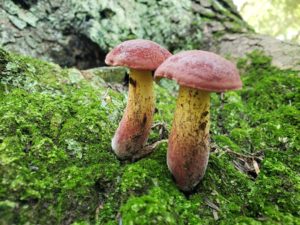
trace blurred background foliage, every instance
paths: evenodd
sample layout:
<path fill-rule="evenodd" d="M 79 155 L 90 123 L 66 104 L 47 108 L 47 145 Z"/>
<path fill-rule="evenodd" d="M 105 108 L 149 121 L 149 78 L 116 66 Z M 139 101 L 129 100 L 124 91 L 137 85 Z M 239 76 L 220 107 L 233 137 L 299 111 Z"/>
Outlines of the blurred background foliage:
<path fill-rule="evenodd" d="M 270 35 L 275 37 L 281 40 L 291 41 L 300 44 L 300 0 L 234 0 L 234 2 L 237 6 L 239 11 L 244 19 L 259 33 Z"/>

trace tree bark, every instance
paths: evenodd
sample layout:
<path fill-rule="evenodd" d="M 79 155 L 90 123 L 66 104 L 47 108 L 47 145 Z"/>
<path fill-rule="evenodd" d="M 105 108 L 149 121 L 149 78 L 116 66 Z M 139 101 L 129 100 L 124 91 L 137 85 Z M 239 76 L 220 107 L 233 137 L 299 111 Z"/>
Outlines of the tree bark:
<path fill-rule="evenodd" d="M 211 46 L 209 50 L 218 53 L 222 55 L 229 55 L 234 58 L 239 58 L 245 56 L 245 54 L 249 53 L 255 50 L 259 50 L 263 52 L 267 55 L 272 57 L 272 64 L 282 69 L 300 70 L 300 46 L 296 44 L 281 41 L 269 36 L 257 34 L 228 34 L 223 36 Z"/>
<path fill-rule="evenodd" d="M 99 1 L 95 0 L 0 0 L 0 43 L 5 49 L 55 62 L 63 66 L 75 66 L 81 69 L 104 65 L 105 54 L 114 46 L 124 40 L 135 38 L 151 39 L 165 46 L 173 52 L 189 49 L 203 49 L 211 51 L 227 56 L 240 57 L 256 49 L 263 51 L 273 58 L 273 64 L 281 68 L 300 70 L 300 46 L 290 43 L 282 42 L 270 37 L 254 33 L 253 29 L 240 16 L 231 0 L 156 0 L 148 1 L 134 0 L 118 1 L 103 0 Z"/>

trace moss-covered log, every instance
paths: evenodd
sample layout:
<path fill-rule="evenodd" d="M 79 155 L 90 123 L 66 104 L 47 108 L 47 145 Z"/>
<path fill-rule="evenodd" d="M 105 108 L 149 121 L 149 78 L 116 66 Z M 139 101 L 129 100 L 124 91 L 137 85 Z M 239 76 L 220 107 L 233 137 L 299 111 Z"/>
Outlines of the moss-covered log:
<path fill-rule="evenodd" d="M 300 224 L 300 185 L 299 170 L 300 162 L 299 151 L 300 147 L 299 132 L 299 79 L 296 72 L 274 68 L 270 65 L 271 59 L 257 52 L 252 53 L 238 62 L 245 88 L 237 92 L 229 92 L 221 95 L 213 94 L 211 111 L 212 123 L 212 135 L 211 154 L 206 176 L 193 193 L 185 195 L 178 190 L 166 166 L 166 144 L 160 145 L 152 155 L 135 163 L 120 162 L 111 151 L 110 142 L 125 105 L 125 92 L 118 92 L 106 87 L 115 85 L 106 83 L 93 72 L 83 73 L 74 69 L 62 69 L 58 66 L 30 58 L 11 54 L 1 50 L 0 55 L 0 201 L 0 224 L 119 224 L 166 224 Z M 173 94 L 174 84 L 162 80 L 160 85 L 155 85 L 157 96 L 157 109 L 155 115 L 155 123 L 166 123 L 169 130 L 175 106 Z M 166 137 L 160 125 L 151 131 L 150 143 Z"/>

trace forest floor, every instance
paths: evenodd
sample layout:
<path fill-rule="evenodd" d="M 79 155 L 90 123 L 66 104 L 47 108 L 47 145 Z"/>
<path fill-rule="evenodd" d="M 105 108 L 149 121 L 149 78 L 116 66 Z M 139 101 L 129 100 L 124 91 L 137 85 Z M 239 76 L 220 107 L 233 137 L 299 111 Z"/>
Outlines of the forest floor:
<path fill-rule="evenodd" d="M 151 155 L 134 163 L 119 161 L 112 152 L 110 143 L 126 104 L 126 89 L 119 84 L 107 83 L 100 77 L 92 73 L 87 75 L 75 69 L 63 69 L 56 65 L 31 58 L 12 54 L 0 49 L 0 224 L 122 224 L 126 225 L 161 224 L 300 224 L 300 142 L 299 132 L 300 82 L 298 73 L 290 70 L 280 70 L 271 66 L 271 59 L 258 52 L 254 52 L 239 60 L 238 65 L 243 83 L 243 90 L 211 95 L 211 154 L 205 177 L 193 192 L 188 194 L 180 192 L 174 183 L 166 165 L 167 143 L 160 144 Z M 149 143 L 168 138 L 175 107 L 177 86 L 172 82 L 162 80 L 155 87 L 157 101 L 155 117 L 155 126 L 151 132 Z"/>

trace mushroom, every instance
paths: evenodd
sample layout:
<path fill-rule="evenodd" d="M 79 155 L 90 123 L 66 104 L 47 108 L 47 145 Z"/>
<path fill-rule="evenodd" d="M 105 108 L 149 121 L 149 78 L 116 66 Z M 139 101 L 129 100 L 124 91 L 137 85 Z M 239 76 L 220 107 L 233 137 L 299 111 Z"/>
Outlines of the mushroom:
<path fill-rule="evenodd" d="M 129 81 L 129 85 L 128 102 L 123 117 L 115 134 L 112 140 L 112 148 L 117 156 L 121 159 L 136 159 L 143 156 L 143 148 L 147 140 L 152 124 L 155 105 L 155 100 L 153 88 L 153 71 L 166 59 L 171 55 L 171 53 L 156 43 L 148 40 L 130 40 L 122 43 L 117 46 L 111 51 L 107 55 L 105 60 L 106 64 L 116 66 L 124 66 L 130 68 Z"/>
<path fill-rule="evenodd" d="M 169 169 L 173 175 L 179 188 L 184 191 L 191 191 L 199 182 L 205 174 L 209 156 L 209 134 L 210 122 L 209 118 L 210 102 L 210 92 L 221 92 L 238 89 L 242 88 L 242 83 L 235 65 L 223 58 L 213 53 L 199 50 L 192 50 L 179 53 L 170 57 L 159 66 L 155 73 L 155 77 L 162 77 L 175 80 L 180 86 L 173 123 L 168 142 L 167 163 Z"/>

